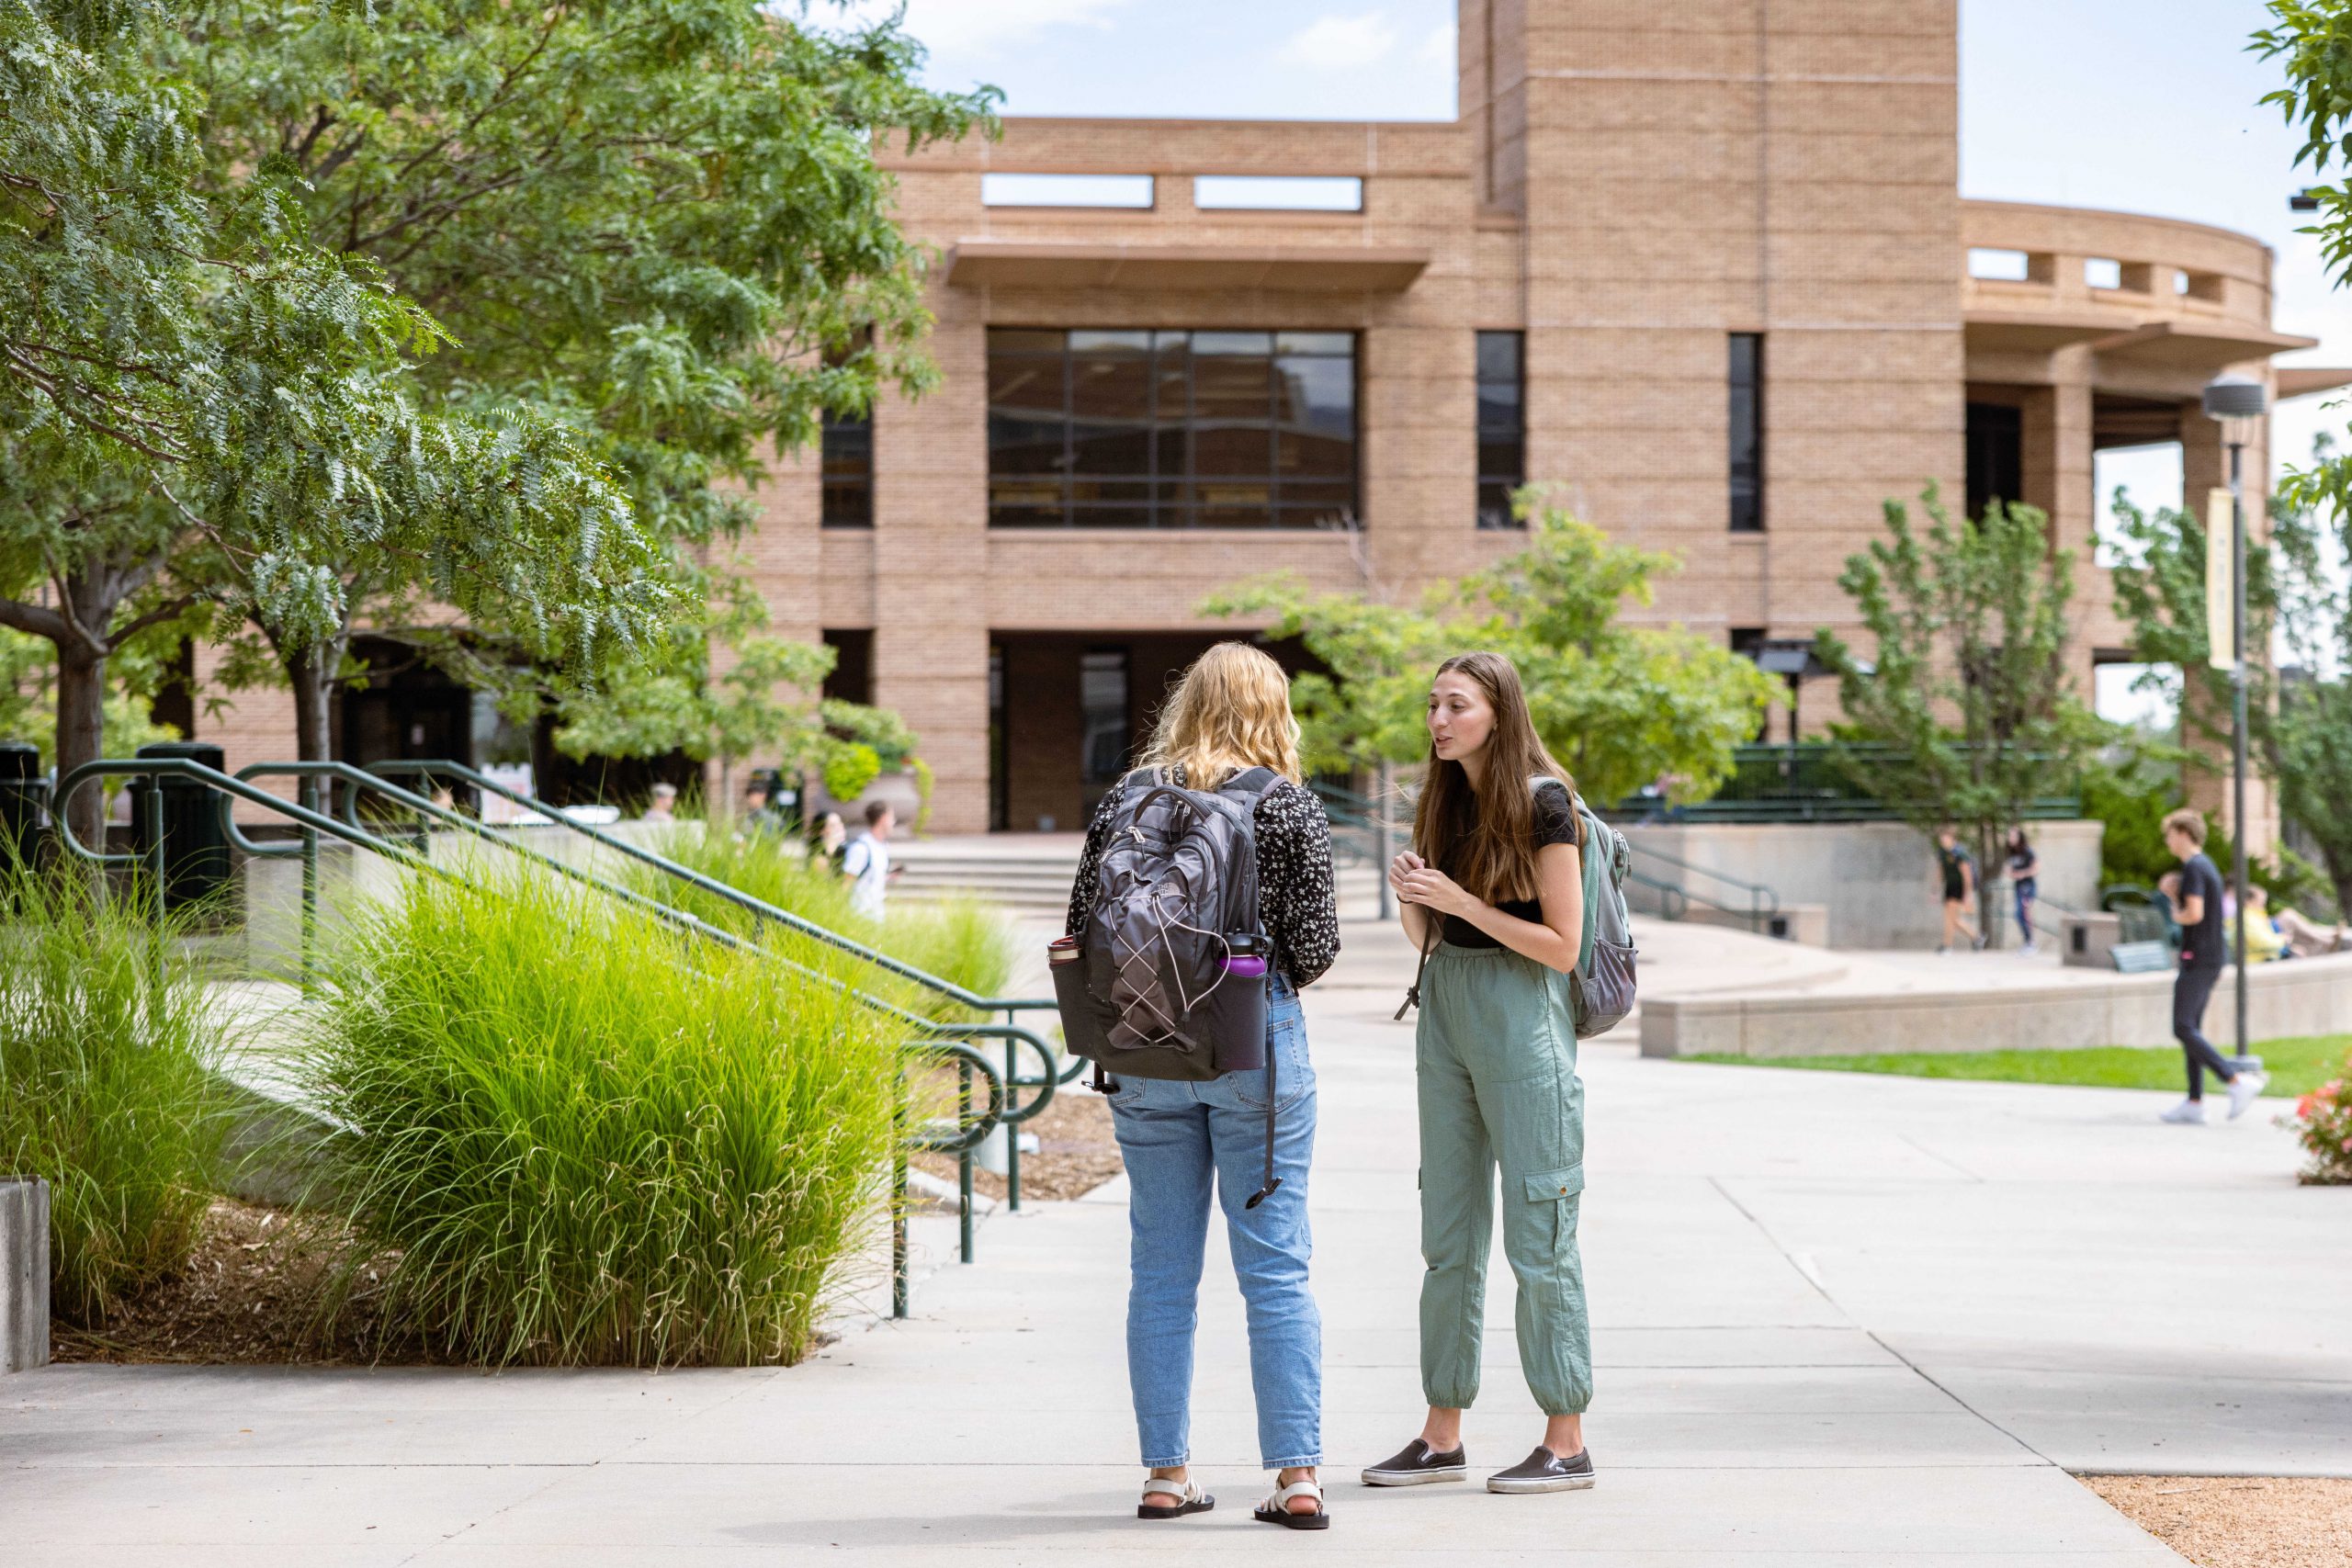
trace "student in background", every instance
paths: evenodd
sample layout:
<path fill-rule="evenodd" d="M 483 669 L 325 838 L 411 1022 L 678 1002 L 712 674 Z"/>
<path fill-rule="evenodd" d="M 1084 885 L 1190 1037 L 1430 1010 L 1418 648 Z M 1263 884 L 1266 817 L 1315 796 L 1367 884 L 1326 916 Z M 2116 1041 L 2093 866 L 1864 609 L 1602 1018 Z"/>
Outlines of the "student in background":
<path fill-rule="evenodd" d="M 2011 829 L 2007 847 L 2007 865 L 2013 891 L 2021 942 L 2020 952 L 2028 955 L 2035 954 L 2037 946 L 2031 916 L 2037 890 L 2038 857 L 2022 826 Z"/>
<path fill-rule="evenodd" d="M 877 800 L 869 802 L 865 809 L 865 829 L 847 843 L 841 863 L 842 874 L 852 880 L 851 904 L 854 911 L 865 919 L 878 921 L 885 917 L 888 883 L 898 874 L 891 863 L 888 845 L 895 825 L 895 812 L 888 803 Z"/>
<path fill-rule="evenodd" d="M 1939 829 L 1936 839 L 1938 867 L 1940 880 L 1943 920 L 1942 939 L 1936 951 L 1939 953 L 1949 953 L 1958 933 L 1966 932 L 1973 949 L 1983 949 L 1984 939 L 1966 913 L 1977 889 L 1977 873 L 1972 854 L 1959 843 L 1954 829 L 1948 825 Z"/>
<path fill-rule="evenodd" d="M 2173 1006 L 2173 1030 L 2186 1055 L 2188 1099 L 2161 1116 L 2167 1122 L 2202 1125 L 2207 1120 L 2202 1098 L 2204 1072 L 2211 1069 L 2228 1086 L 2231 1119 L 2241 1116 L 2267 1081 L 2266 1074 L 2250 1067 L 2240 1067 L 2220 1055 L 2201 1032 L 2202 1019 L 2212 992 L 2228 962 L 2222 883 L 2215 865 L 2201 851 L 2208 829 L 2202 814 L 2186 807 L 2166 815 L 2163 824 L 2167 849 L 2183 862 L 2172 903 L 2183 934 Z"/>
<path fill-rule="evenodd" d="M 673 785 L 665 782 L 655 784 L 650 790 L 650 800 L 641 818 L 643 821 L 666 824 L 675 822 L 674 808 L 679 790 Z"/>

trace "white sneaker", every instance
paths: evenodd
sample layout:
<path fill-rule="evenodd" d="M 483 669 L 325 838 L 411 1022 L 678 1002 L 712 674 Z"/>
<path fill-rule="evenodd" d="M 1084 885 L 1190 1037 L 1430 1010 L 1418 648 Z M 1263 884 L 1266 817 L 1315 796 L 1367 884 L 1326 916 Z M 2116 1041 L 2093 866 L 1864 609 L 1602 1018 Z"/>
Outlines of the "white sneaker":
<path fill-rule="evenodd" d="M 2205 1125 L 2207 1119 L 2204 1106 L 2201 1100 L 2185 1100 L 2177 1105 L 2161 1114 L 2160 1120 L 2169 1123 Z"/>
<path fill-rule="evenodd" d="M 2038 952 L 2038 945 L 2033 942 L 2030 940 L 2022 944 L 2018 950 L 2023 956 L 2034 956 Z"/>
<path fill-rule="evenodd" d="M 2227 1117 L 2232 1120 L 2238 1119 L 2260 1094 L 2268 1082 L 2268 1074 L 2258 1070 L 2241 1072 L 2228 1083 L 2230 1104 Z"/>

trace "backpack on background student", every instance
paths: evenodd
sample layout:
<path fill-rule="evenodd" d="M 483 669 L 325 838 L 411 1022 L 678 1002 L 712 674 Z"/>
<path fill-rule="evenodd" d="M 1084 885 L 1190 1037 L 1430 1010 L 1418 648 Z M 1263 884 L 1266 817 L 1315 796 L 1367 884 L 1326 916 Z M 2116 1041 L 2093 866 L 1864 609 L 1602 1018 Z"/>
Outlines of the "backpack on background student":
<path fill-rule="evenodd" d="M 1276 1058 L 1265 1046 L 1266 995 L 1273 953 L 1260 919 L 1254 808 L 1280 775 L 1261 766 L 1239 772 L 1216 791 L 1185 788 L 1157 768 L 1136 770 L 1121 781 L 1119 800 L 1099 863 L 1096 902 L 1080 932 L 1054 942 L 1051 965 L 1066 1042 L 1072 1055 L 1094 1061 L 1096 1089 L 1116 1089 L 1109 1075 L 1195 1082 L 1262 1066 L 1266 1076 L 1266 1184 L 1247 1204 L 1253 1208 L 1275 1190 Z"/>
<path fill-rule="evenodd" d="M 1622 889 L 1630 869 L 1630 845 L 1622 834 L 1598 818 L 1571 788 L 1567 791 L 1581 828 L 1580 868 L 1583 911 L 1577 960 L 1569 976 L 1574 1031 L 1579 1040 L 1604 1033 L 1628 1017 L 1636 1000 L 1636 951 L 1632 943 L 1629 910 Z M 1429 952 L 1437 940 L 1435 930 L 1420 953 L 1415 978 L 1395 1017 L 1399 1020 L 1419 1002 L 1420 985 Z M 1531 792 L 1546 784 L 1566 784 L 1541 774 L 1530 780 Z"/>

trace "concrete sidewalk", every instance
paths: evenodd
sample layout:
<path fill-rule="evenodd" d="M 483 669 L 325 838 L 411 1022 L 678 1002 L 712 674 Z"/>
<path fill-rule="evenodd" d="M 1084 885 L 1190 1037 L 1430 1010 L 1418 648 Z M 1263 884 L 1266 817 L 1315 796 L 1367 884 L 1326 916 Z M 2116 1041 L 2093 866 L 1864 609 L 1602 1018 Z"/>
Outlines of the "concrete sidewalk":
<path fill-rule="evenodd" d="M 1378 1494 L 1352 1485 L 1352 1469 L 1400 1444 L 1418 1422 L 1410 1040 L 1385 989 L 1309 992 L 1323 1117 L 1314 1192 L 1334 1529 L 1305 1538 L 1251 1523 L 1258 1474 L 1239 1303 L 1220 1247 L 1204 1287 L 1194 1462 L 1220 1503 L 1204 1519 L 1140 1525 L 1122 1349 L 1125 1224 L 1119 1190 L 989 1221 L 975 1268 L 944 1265 L 919 1284 L 912 1323 L 862 1321 L 800 1369 L 663 1374 L 56 1368 L 0 1382 L 0 1560 L 47 1564 L 795 1563 L 830 1555 L 887 1564 L 1117 1563 L 1204 1549 L 1238 1563 L 1339 1551 L 1349 1563 L 2161 1564 L 2180 1561 L 2075 1483 L 2066 1468 L 2352 1474 L 2352 1194 L 2295 1186 L 2286 1135 L 2256 1119 L 2202 1130 L 2158 1126 L 2153 1094 L 1851 1077 L 1645 1061 L 1620 1045 L 1589 1048 L 1589 1182 L 1583 1218 L 1600 1393 L 1587 1429 L 1603 1478 L 1592 1493 L 1508 1499 L 1463 1486 Z M 1467 1427 L 1476 1464 L 1519 1459 L 1541 1428 L 1515 1367 L 1507 1271 L 1497 1263 L 1486 1394 Z"/>

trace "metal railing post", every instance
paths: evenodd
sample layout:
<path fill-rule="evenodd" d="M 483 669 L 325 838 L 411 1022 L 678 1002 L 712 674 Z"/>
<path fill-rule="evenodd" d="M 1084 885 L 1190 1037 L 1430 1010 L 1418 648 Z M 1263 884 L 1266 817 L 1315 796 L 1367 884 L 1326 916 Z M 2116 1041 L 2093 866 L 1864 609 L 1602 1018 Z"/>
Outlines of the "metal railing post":
<path fill-rule="evenodd" d="M 1021 1134 L 1017 1124 L 1005 1122 L 1007 1202 L 1010 1211 L 1018 1212 L 1021 1205 Z M 1014 1084 L 1019 1077 L 1019 1041 L 1009 1037 L 1005 1043 L 1005 1070 L 1008 1086 Z M 1012 1014 L 1008 1010 L 1007 1023 L 1013 1022 Z"/>
<path fill-rule="evenodd" d="M 967 1265 L 975 1262 L 974 1208 L 974 1150 L 968 1145 L 959 1151 L 958 1165 L 960 1246 L 960 1261 Z M 972 1071 L 968 1060 L 959 1063 L 959 1126 L 970 1122 L 972 1094 Z M 1008 1139 L 1012 1135 L 1012 1129 L 1007 1126 Z"/>
<path fill-rule="evenodd" d="M 903 1067 L 894 1080 L 893 1128 L 891 1317 L 903 1320 L 909 1315 L 910 1295 L 908 1214 L 907 1209 L 910 1160 L 907 1131 L 909 1090 Z"/>

